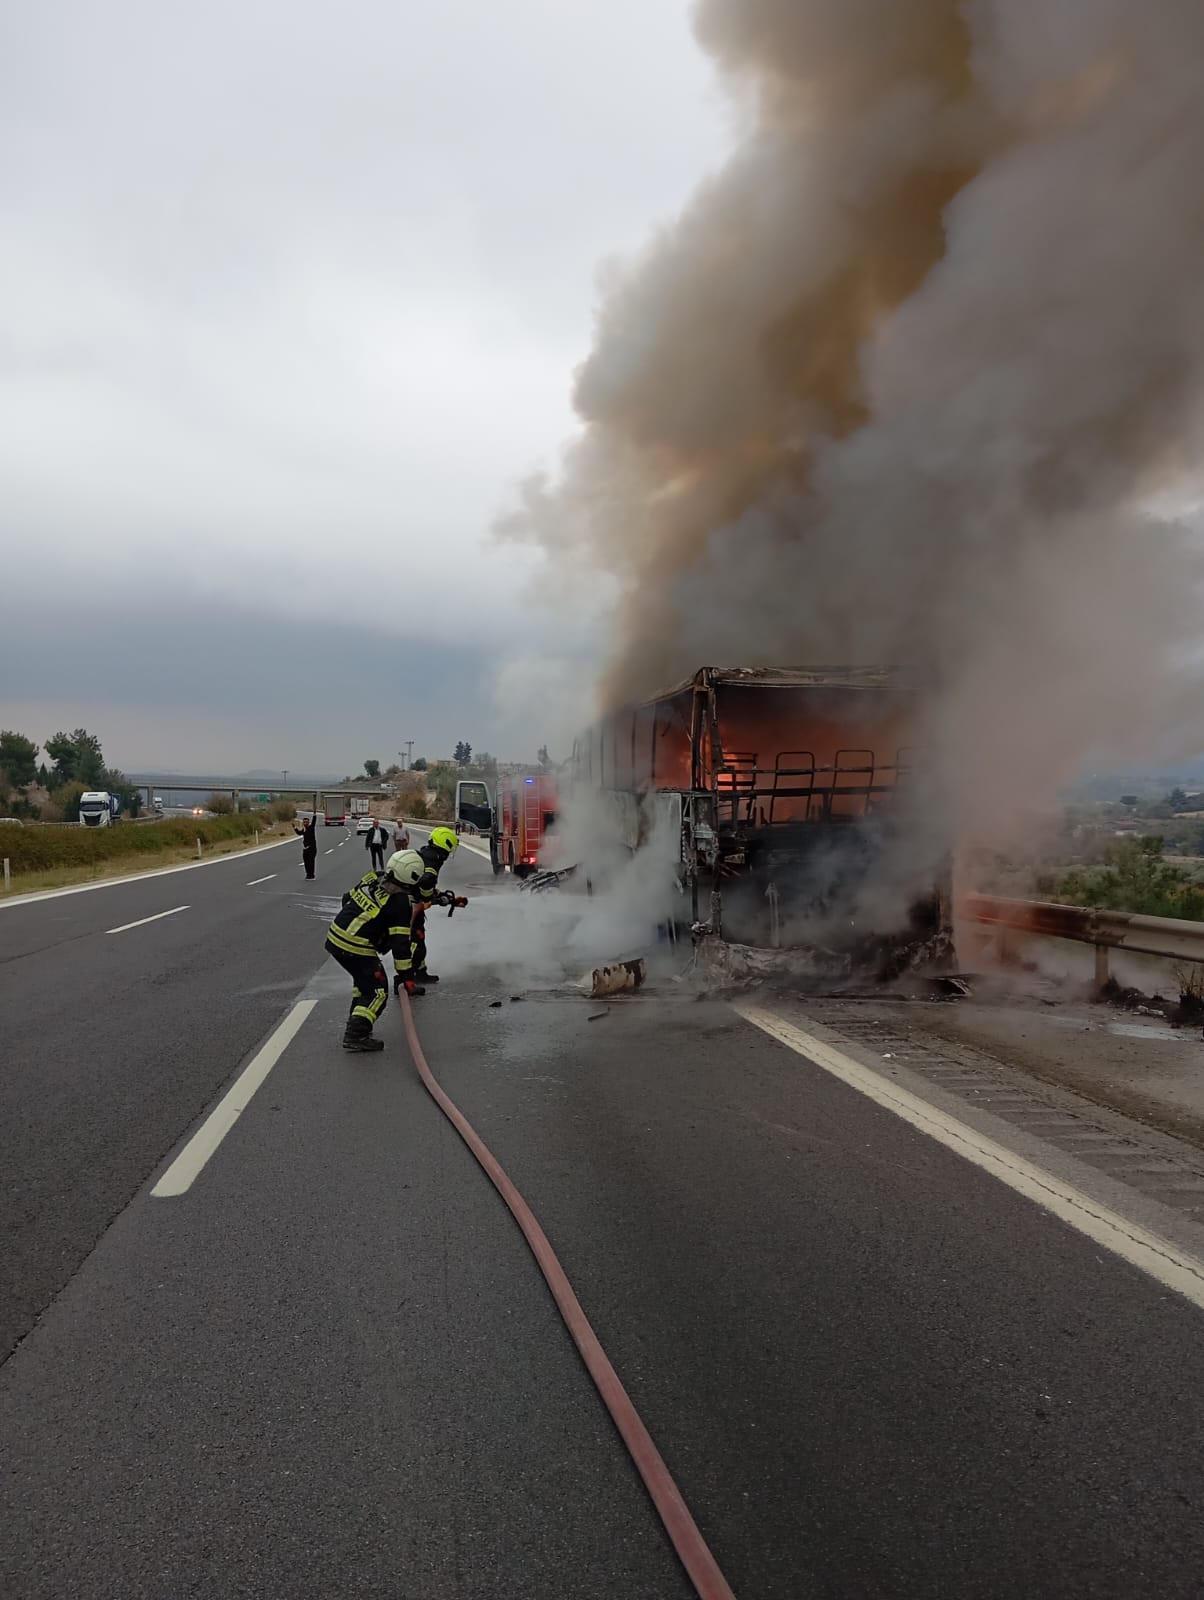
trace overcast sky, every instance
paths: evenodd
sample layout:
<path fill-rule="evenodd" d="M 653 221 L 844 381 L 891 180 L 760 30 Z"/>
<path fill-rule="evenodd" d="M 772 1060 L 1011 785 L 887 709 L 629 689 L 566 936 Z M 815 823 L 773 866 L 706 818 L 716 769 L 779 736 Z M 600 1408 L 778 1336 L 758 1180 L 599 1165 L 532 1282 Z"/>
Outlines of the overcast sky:
<path fill-rule="evenodd" d="M 599 264 L 637 249 L 722 156 L 728 112 L 690 33 L 686 0 L 354 0 L 338 7 L 313 0 L 107 0 L 41 0 L 7 7 L 0 44 L 0 538 L 4 577 L 0 645 L 0 723 L 38 738 L 81 723 L 100 734 L 108 759 L 126 767 L 348 769 L 411 738 L 433 755 L 460 739 L 522 757 L 563 730 L 566 672 L 551 693 L 532 661 L 581 651 L 580 623 L 526 602 L 532 557 L 495 546 L 488 531 L 524 473 L 553 463 L 574 425 L 568 398 L 573 369 L 588 351 Z M 508 688 L 500 711 L 490 687 L 502 662 Z"/>

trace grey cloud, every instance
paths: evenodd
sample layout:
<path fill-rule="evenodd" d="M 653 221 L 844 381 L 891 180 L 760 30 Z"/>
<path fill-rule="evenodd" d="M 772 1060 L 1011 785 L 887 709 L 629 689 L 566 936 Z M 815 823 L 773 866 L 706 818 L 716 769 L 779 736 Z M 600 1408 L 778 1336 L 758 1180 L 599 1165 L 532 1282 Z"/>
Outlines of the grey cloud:
<path fill-rule="evenodd" d="M 41 741 L 62 726 L 87 725 L 100 736 L 109 759 L 128 768 L 282 767 L 343 772 L 373 754 L 387 764 L 407 738 L 415 739 L 415 754 L 448 755 L 457 738 L 497 751 L 499 740 L 522 742 L 503 751 L 531 759 L 541 738 L 501 719 L 494 704 L 489 656 L 469 638 L 449 637 L 439 644 L 400 640 L 359 620 L 331 627 L 228 610 L 162 609 L 156 614 L 118 610 L 41 612 L 13 619 L 0 637 L 0 723 Z"/>
<path fill-rule="evenodd" d="M 6 606 L 46 616 L 65 605 L 91 617 L 57 633 L 53 651 L 19 652 L 10 633 L 1 689 L 8 704 L 44 703 L 55 679 L 68 706 L 84 685 L 137 733 L 137 717 L 174 705 L 200 731 L 216 707 L 237 707 L 233 668 L 275 684 L 278 668 L 258 653 L 268 635 L 303 666 L 362 608 L 382 622 L 366 650 L 373 679 L 400 657 L 438 729 L 440 695 L 469 695 L 467 662 L 494 656 L 515 639 L 520 654 L 558 653 L 568 626 L 539 620 L 523 600 L 533 562 L 489 544 L 487 530 L 515 480 L 549 454 L 570 425 L 570 371 L 586 345 L 597 258 L 635 244 L 718 153 L 719 132 L 703 63 L 689 43 L 683 5 L 452 1 L 439 7 L 375 0 L 340 10 L 312 0 L 178 7 L 152 0 L 68 1 L 13 10 L 0 63 L 0 174 L 5 236 L 0 258 L 0 525 Z M 154 689 L 140 678 L 141 647 L 171 613 L 189 650 L 210 653 L 208 679 L 165 670 Z M 348 703 L 313 686 L 323 750 L 341 739 Z M 205 639 L 206 608 L 222 626 Z"/>

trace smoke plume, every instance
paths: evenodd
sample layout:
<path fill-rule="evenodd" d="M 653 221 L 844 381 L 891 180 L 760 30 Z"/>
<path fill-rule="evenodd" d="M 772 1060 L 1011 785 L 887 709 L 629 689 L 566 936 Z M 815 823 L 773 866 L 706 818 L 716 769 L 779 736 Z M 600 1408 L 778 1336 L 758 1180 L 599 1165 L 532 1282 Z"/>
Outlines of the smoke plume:
<path fill-rule="evenodd" d="M 704 182 L 679 219 L 610 282 L 575 393 L 584 428 L 557 481 L 531 480 L 506 532 L 542 545 L 556 562 L 609 575 L 621 592 L 600 693 L 604 704 L 647 695 L 702 665 L 901 662 L 933 674 L 933 746 L 979 821 L 1002 822 L 1018 798 L 1052 794 L 1091 751 L 1123 756 L 1171 753 L 1171 732 L 1196 750 L 1204 743 L 1195 655 L 1201 568 L 1191 531 L 1149 509 L 1190 491 L 1199 454 L 1204 353 L 1204 6 L 1194 0 L 704 0 L 700 0 L 696 33 L 730 85 L 747 129 L 725 169 Z"/>

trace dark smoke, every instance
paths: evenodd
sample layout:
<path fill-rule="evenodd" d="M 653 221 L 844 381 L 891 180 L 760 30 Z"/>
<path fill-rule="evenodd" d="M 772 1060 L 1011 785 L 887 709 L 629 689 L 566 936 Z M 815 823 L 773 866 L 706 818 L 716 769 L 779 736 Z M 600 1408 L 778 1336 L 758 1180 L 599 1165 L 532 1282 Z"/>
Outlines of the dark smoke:
<path fill-rule="evenodd" d="M 929 670 L 941 687 L 928 736 L 963 805 L 983 826 L 1002 826 L 1019 802 L 1050 796 L 1091 753 L 1140 756 L 1204 744 L 1196 639 L 1201 577 L 1196 539 L 1164 511 L 1190 489 L 1199 454 L 1204 343 L 1204 4 L 1192 0 L 701 0 L 695 26 L 743 108 L 749 131 L 725 168 L 608 291 L 575 395 L 585 427 L 556 484 L 533 480 L 506 531 L 542 544 L 555 561 L 608 573 L 620 584 L 613 655 L 600 677 L 603 704 L 646 695 L 705 663 L 897 662 Z"/>

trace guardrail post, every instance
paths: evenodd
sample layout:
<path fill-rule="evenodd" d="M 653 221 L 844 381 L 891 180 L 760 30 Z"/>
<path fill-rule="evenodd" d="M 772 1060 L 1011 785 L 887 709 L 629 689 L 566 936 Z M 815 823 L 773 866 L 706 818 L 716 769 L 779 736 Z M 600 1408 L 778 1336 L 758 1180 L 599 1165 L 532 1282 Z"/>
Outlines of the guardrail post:
<path fill-rule="evenodd" d="M 1107 985 L 1110 979 L 1109 946 L 1097 943 L 1094 947 L 1094 980 L 1097 991 L 1102 991 Z"/>
<path fill-rule="evenodd" d="M 11 889 L 11 881 L 10 858 L 5 857 L 3 863 L 4 893 L 9 893 Z"/>
<path fill-rule="evenodd" d="M 198 835 L 196 838 L 196 852 L 198 861 L 202 856 L 202 843 L 201 839 Z"/>
<path fill-rule="evenodd" d="M 254 839 L 255 845 L 257 848 L 260 842 L 259 830 L 255 828 L 254 833 Z"/>

